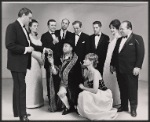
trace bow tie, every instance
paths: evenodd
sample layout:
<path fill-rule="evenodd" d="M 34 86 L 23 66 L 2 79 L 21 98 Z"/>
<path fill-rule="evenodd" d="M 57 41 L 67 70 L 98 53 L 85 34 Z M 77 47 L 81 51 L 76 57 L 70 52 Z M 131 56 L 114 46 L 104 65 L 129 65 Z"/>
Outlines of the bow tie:
<path fill-rule="evenodd" d="M 123 38 L 127 38 L 129 36 L 123 36 Z"/>
<path fill-rule="evenodd" d="M 95 34 L 95 36 L 100 36 L 100 34 Z"/>
<path fill-rule="evenodd" d="M 79 34 L 74 34 L 77 36 L 79 36 Z"/>
<path fill-rule="evenodd" d="M 25 25 L 23 25 L 23 28 L 25 28 Z"/>
<path fill-rule="evenodd" d="M 51 33 L 51 35 L 55 34 L 56 33 Z"/>

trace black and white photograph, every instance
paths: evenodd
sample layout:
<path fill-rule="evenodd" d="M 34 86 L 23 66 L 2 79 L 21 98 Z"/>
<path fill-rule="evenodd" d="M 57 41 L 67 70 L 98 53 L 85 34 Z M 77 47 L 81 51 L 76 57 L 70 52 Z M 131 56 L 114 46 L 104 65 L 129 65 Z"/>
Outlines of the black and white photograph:
<path fill-rule="evenodd" d="M 148 66 L 149 68 L 148 59 L 149 55 L 148 50 L 148 6 L 148 2 L 136 1 L 111 1 L 107 2 L 97 1 L 26 1 L 1 1 L 1 8 L 1 73 L 1 121 L 48 121 L 60 120 L 63 121 L 67 120 L 74 121 L 89 120 L 101 121 L 105 120 L 114 121 L 128 121 L 149 120 L 149 99 Z"/>

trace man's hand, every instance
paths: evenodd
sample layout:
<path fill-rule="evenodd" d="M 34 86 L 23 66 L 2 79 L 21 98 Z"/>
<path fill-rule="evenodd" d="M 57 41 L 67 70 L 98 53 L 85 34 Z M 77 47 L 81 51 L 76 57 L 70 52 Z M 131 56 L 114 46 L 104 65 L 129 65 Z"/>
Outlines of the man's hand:
<path fill-rule="evenodd" d="M 116 68 L 110 65 L 110 71 L 113 75 L 113 72 L 117 71 L 116 70 Z"/>
<path fill-rule="evenodd" d="M 59 41 L 58 37 L 57 37 L 53 39 L 53 43 L 54 45 L 59 42 Z"/>
<path fill-rule="evenodd" d="M 27 52 L 30 53 L 35 50 L 34 49 L 34 48 L 30 46 L 29 47 L 25 47 Z"/>
<path fill-rule="evenodd" d="M 79 84 L 79 88 L 82 89 L 84 89 L 84 85 L 83 84 Z"/>
<path fill-rule="evenodd" d="M 139 75 L 140 71 L 140 68 L 136 67 L 133 69 L 133 75 L 135 75 L 135 76 Z"/>
<path fill-rule="evenodd" d="M 47 54 L 52 53 L 54 52 L 49 48 L 45 48 L 44 47 L 45 51 L 44 53 L 49 53 Z"/>

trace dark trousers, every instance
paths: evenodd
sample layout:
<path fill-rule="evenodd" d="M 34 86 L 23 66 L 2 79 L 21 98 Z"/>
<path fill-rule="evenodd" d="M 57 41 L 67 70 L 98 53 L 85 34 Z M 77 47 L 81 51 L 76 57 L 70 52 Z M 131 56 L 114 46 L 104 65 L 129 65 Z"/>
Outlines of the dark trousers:
<path fill-rule="evenodd" d="M 14 86 L 13 87 L 13 109 L 14 117 L 22 116 L 26 114 L 26 87 L 25 78 L 26 72 L 17 72 L 11 71 L 11 72 L 13 79 Z"/>
<path fill-rule="evenodd" d="M 131 109 L 135 109 L 137 108 L 138 100 L 137 102 L 138 98 L 138 76 L 134 76 L 133 74 L 124 74 L 117 72 L 117 78 L 120 90 L 121 105 L 124 109 L 128 109 L 128 99 L 130 102 Z"/>

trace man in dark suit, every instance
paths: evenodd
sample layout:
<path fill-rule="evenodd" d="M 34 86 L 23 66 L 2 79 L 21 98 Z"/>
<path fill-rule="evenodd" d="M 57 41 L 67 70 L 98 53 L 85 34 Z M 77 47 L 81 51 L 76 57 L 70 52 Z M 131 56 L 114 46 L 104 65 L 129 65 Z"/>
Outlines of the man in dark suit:
<path fill-rule="evenodd" d="M 19 116 L 21 121 L 29 121 L 28 116 L 28 115 L 26 112 L 26 85 L 25 81 L 26 71 L 28 67 L 30 70 L 31 64 L 31 53 L 34 49 L 41 52 L 43 51 L 43 47 L 39 46 L 34 46 L 36 45 L 32 44 L 29 38 L 28 33 L 25 28 L 24 26 L 28 26 L 28 25 L 32 18 L 32 11 L 27 8 L 23 8 L 19 11 L 18 15 L 18 19 L 14 22 L 8 25 L 7 29 L 6 30 L 6 47 L 8 50 L 8 54 L 7 67 L 11 72 L 13 79 L 14 84 L 13 93 L 13 109 L 14 117 L 18 117 Z"/>
<path fill-rule="evenodd" d="M 90 43 L 91 47 L 90 52 L 97 54 L 99 58 L 98 62 L 99 60 L 99 62 L 97 66 L 97 68 L 100 72 L 103 77 L 103 70 L 106 57 L 108 47 L 109 41 L 109 37 L 101 32 L 101 29 L 102 25 L 100 21 L 95 21 L 94 23 L 93 21 L 93 26 L 94 34 L 90 36 L 90 41 L 91 45 Z"/>
<path fill-rule="evenodd" d="M 85 56 L 88 52 L 90 48 L 89 41 L 89 35 L 86 34 L 82 32 L 82 22 L 78 21 L 74 21 L 72 24 L 74 29 L 74 32 L 72 36 L 72 39 L 75 46 L 74 50 L 77 55 L 78 55 L 79 61 L 83 63 L 83 61 L 85 57 Z"/>
<path fill-rule="evenodd" d="M 42 46 L 48 48 L 50 48 L 53 52 L 52 56 L 53 56 L 55 61 L 54 64 L 58 66 L 60 63 L 60 59 L 59 61 L 60 55 L 60 44 L 59 37 L 58 33 L 55 32 L 56 28 L 56 21 L 54 19 L 50 19 L 49 21 L 48 19 L 47 25 L 49 30 L 46 33 L 42 34 L 41 38 Z M 47 90 L 47 95 L 49 100 L 49 104 L 50 106 L 49 111 L 56 111 L 56 107 L 53 106 L 56 106 L 57 96 L 58 98 L 57 93 L 59 89 L 59 83 L 60 83 L 59 79 L 57 75 L 55 76 L 54 74 L 53 79 L 54 82 L 53 82 L 52 82 L 52 78 L 50 74 L 51 74 L 50 69 L 50 63 L 48 61 L 47 54 L 45 54 L 45 62 L 44 67 L 46 71 Z M 51 84 L 53 83 L 55 84 Z M 52 86 L 54 85 L 54 87 Z M 52 90 L 53 88 L 53 92 Z"/>
<path fill-rule="evenodd" d="M 118 83 L 119 84 L 121 101 L 121 106 L 118 110 L 118 112 L 124 111 L 128 111 L 128 100 L 130 101 L 131 115 L 131 116 L 135 117 L 137 114 L 136 110 L 137 108 L 137 104 L 138 104 L 137 100 L 138 93 L 137 95 L 138 85 L 138 78 L 140 70 L 141 69 L 144 57 L 144 44 L 143 39 L 141 36 L 137 35 L 132 32 L 132 26 L 131 22 L 127 21 L 123 21 L 120 26 L 120 32 L 122 36 L 122 37 L 118 39 L 113 53 L 111 62 L 110 67 L 110 71 L 112 72 L 116 71 Z"/>
<path fill-rule="evenodd" d="M 69 26 L 70 22 L 67 18 L 63 19 L 62 20 L 61 25 L 61 29 L 55 31 L 57 32 L 55 32 L 58 36 L 59 34 L 59 40 L 62 45 L 63 45 L 64 40 L 68 38 L 71 38 L 72 37 L 72 33 L 71 32 L 67 30 Z"/>

